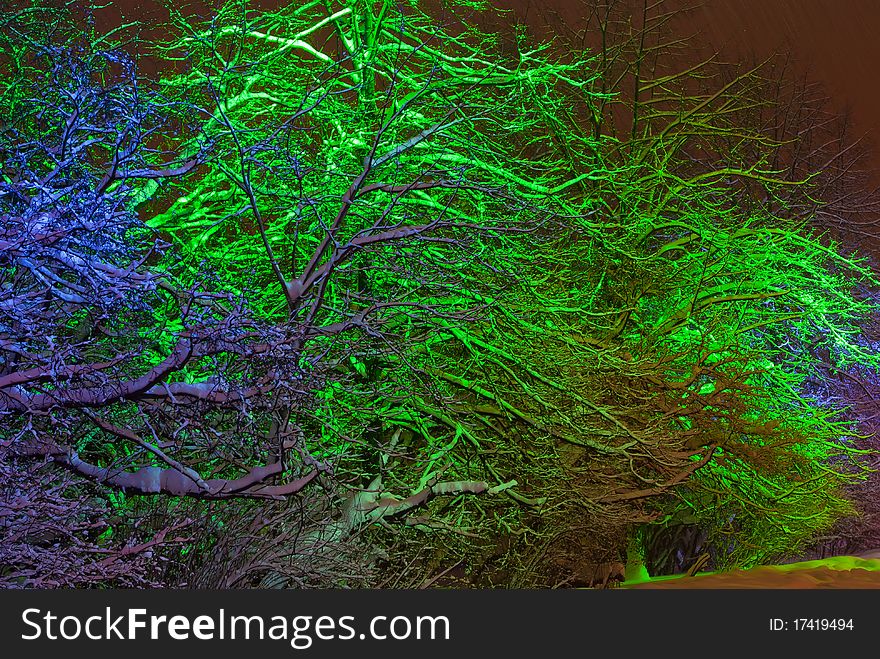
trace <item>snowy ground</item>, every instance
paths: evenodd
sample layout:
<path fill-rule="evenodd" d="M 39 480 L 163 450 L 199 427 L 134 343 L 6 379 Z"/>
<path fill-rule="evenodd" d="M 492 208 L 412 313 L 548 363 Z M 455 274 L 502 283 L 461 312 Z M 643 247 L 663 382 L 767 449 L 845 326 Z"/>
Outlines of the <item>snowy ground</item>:
<path fill-rule="evenodd" d="M 756 568 L 719 573 L 701 573 L 690 577 L 686 576 L 662 577 L 640 582 L 623 582 L 622 588 L 711 588 L 716 589 L 781 588 L 804 589 L 839 588 L 880 588 L 880 558 L 868 559 L 850 556 L 840 556 L 827 559 Z"/>

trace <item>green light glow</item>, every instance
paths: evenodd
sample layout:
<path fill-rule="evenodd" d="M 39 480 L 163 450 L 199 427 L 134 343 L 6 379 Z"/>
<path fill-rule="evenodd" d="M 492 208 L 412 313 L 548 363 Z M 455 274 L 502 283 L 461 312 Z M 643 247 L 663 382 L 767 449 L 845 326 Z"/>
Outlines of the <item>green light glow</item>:
<path fill-rule="evenodd" d="M 382 515 L 338 506 L 346 493 L 397 503 L 443 481 L 483 484 L 492 497 L 451 496 L 443 505 L 424 499 L 425 517 L 407 516 L 396 545 L 410 550 L 441 530 L 450 556 L 481 557 L 486 537 L 506 537 L 529 556 L 512 560 L 511 574 L 522 574 L 556 543 L 605 543 L 641 571 L 647 528 L 699 527 L 717 569 L 758 564 L 797 551 L 855 509 L 843 489 L 865 477 L 853 419 L 818 390 L 827 368 L 876 370 L 879 359 L 861 336 L 860 324 L 875 311 L 873 300 L 852 291 L 878 284 L 867 262 L 811 227 L 822 204 L 821 172 L 784 168 L 792 142 L 767 133 L 771 77 L 761 69 L 687 75 L 658 66 L 632 99 L 603 54 L 567 52 L 552 44 L 532 47 L 523 34 L 486 34 L 452 12 L 443 26 L 437 17 L 387 1 L 300 2 L 274 12 L 253 9 L 244 1 L 227 2 L 209 23 L 173 13 L 168 39 L 154 54 L 178 65 L 156 83 L 164 111 L 183 128 L 161 148 L 200 164 L 184 175 L 111 187 L 175 250 L 144 265 L 168 276 L 148 302 L 105 322 L 108 338 L 92 358 L 107 358 L 131 345 L 149 344 L 129 365 L 143 372 L 163 362 L 189 330 L 184 290 L 202 289 L 216 296 L 216 320 L 239 302 L 253 314 L 252 324 L 285 336 L 286 362 L 264 367 L 239 362 L 234 347 L 189 361 L 161 382 L 201 385 L 275 379 L 239 417 L 206 404 L 202 417 L 236 440 L 224 463 L 214 442 L 186 427 L 170 441 L 180 458 L 219 478 L 241 475 L 236 460 L 288 451 L 288 460 L 333 463 L 333 541 L 358 524 L 386 520 Z M 163 460 L 96 430 L 77 447 L 98 465 Z M 0 115 L 19 108 L 19 78 L 0 78 Z M 112 405 L 114 423 L 141 424 L 137 405 L 125 400 Z M 299 433 L 295 440 L 265 440 L 281 420 Z M 73 335 L 84 317 L 72 313 L 64 331 Z M 232 432 L 245 422 L 266 436 Z"/>

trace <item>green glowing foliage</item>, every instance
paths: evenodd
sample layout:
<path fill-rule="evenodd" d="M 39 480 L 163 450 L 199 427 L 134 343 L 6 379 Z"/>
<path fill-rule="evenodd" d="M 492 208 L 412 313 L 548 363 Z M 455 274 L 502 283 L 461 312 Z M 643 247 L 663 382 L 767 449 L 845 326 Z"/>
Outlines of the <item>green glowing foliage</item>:
<path fill-rule="evenodd" d="M 796 549 L 852 510 L 840 487 L 865 475 L 851 444 L 853 429 L 817 386 L 829 365 L 843 370 L 856 364 L 875 370 L 877 362 L 858 325 L 875 310 L 871 300 L 852 291 L 877 284 L 865 261 L 840 253 L 838 244 L 812 232 L 806 224 L 835 203 L 812 166 L 829 161 L 829 155 L 797 150 L 762 127 L 773 110 L 768 99 L 781 96 L 769 68 L 712 74 L 708 64 L 701 65 L 699 78 L 682 75 L 661 61 L 653 61 L 650 76 L 633 72 L 637 104 L 625 95 L 603 102 L 606 119 L 594 118 L 594 133 L 627 134 L 625 149 L 616 138 L 605 140 L 603 158 L 609 175 L 588 190 L 575 241 L 569 235 L 548 246 L 543 260 L 533 260 L 541 308 L 523 298 L 522 309 L 535 316 L 533 336 L 512 342 L 507 351 L 551 374 L 555 365 L 558 389 L 579 392 L 610 417 L 593 435 L 617 435 L 616 448 L 628 447 L 618 468 L 606 471 L 634 484 L 603 500 L 618 503 L 667 494 L 664 504 L 637 507 L 666 526 L 697 526 L 717 568 L 766 560 Z M 576 482 L 595 478 L 596 469 L 578 457 Z M 556 349 L 549 346 L 540 318 L 562 338 Z M 576 419 L 567 428 L 583 432 L 592 422 Z M 623 45 L 609 61 L 627 61 Z M 529 344 L 541 345 L 541 352 L 525 353 Z M 624 47 L 640 49 L 637 39 Z M 553 282 L 540 275 L 553 271 Z"/>
<path fill-rule="evenodd" d="M 188 72 L 163 81 L 168 96 L 191 99 L 205 126 L 186 148 L 213 154 L 197 180 L 182 180 L 176 201 L 148 222 L 173 236 L 192 263 L 208 258 L 224 275 L 223 288 L 244 294 L 265 318 L 290 321 L 308 336 L 300 359 L 313 370 L 317 355 L 333 354 L 338 374 L 317 390 L 316 429 L 310 449 L 326 456 L 345 454 L 351 472 L 369 481 L 378 467 L 389 481 L 417 492 L 440 473 L 519 484 L 508 493 L 518 509 L 497 512 L 505 527 L 522 523 L 522 511 L 536 514 L 538 533 L 566 537 L 585 524 L 619 545 L 636 522 L 650 520 L 701 525 L 717 566 L 751 563 L 798 546 L 851 510 L 837 488 L 860 473 L 845 423 L 809 390 L 821 367 L 816 351 L 829 351 L 837 367 L 876 366 L 876 357 L 859 343 L 858 323 L 873 307 L 850 292 L 872 278 L 868 267 L 804 225 L 823 203 L 813 172 L 777 166 L 787 146 L 761 129 L 773 83 L 761 68 L 731 72 L 704 66 L 696 78 L 656 63 L 649 78 L 637 73 L 638 104 L 608 83 L 638 58 L 625 42 L 612 57 L 554 59 L 548 47 L 528 48 L 522 34 L 511 36 L 503 55 L 494 39 L 445 14 L 446 22 L 385 3 L 346 2 L 258 12 L 230 2 L 209 26 L 177 21 L 185 36 L 167 45 L 169 53 L 187 52 Z M 479 513 L 462 505 L 458 523 L 479 526 Z"/>
<path fill-rule="evenodd" d="M 529 246 L 516 238 L 552 212 L 557 193 L 586 179 L 580 171 L 560 180 L 558 168 L 522 154 L 532 132 L 546 120 L 554 87 L 565 86 L 588 93 L 589 81 L 574 77 L 584 63 L 562 65 L 549 62 L 543 48 L 519 52 L 507 62 L 498 55 L 491 38 L 449 17 L 449 29 L 443 33 L 435 19 L 386 4 L 351 2 L 328 8 L 319 2 L 275 12 L 250 12 L 242 3 L 228 3 L 211 25 L 193 25 L 177 20 L 184 37 L 167 44 L 167 53 L 187 52 L 187 72 L 162 81 L 167 96 L 189 101 L 205 123 L 187 149 L 210 154 L 197 179 L 182 179 L 167 210 L 150 218 L 147 224 L 174 237 L 188 264 L 209 261 L 225 290 L 245 294 L 248 304 L 267 320 L 287 322 L 306 338 L 299 360 L 313 376 L 319 405 L 296 413 L 314 420 L 309 450 L 324 454 L 349 453 L 352 443 L 376 444 L 375 427 L 389 437 L 404 431 L 428 438 L 451 431 L 438 427 L 437 392 L 425 372 L 435 357 L 426 350 L 439 317 L 454 325 L 470 318 L 506 286 Z M 455 439 L 435 439 L 447 448 L 416 458 L 422 485 L 463 433 L 453 428 Z M 380 465 L 374 462 L 361 467 L 367 476 Z"/>
<path fill-rule="evenodd" d="M 526 163 L 521 163 L 504 135 L 525 132 L 538 120 L 535 111 L 516 107 L 545 88 L 563 81 L 567 68 L 548 65 L 536 50 L 505 66 L 481 53 L 487 37 L 466 29 L 454 39 L 418 13 L 400 14 L 392 5 L 353 2 L 329 8 L 318 2 L 273 13 L 251 13 L 240 3 L 228 3 L 210 26 L 184 27 L 188 36 L 168 45 L 169 52 L 186 50 L 190 73 L 165 80 L 168 92 L 194 101 L 206 125 L 191 147 L 193 152 L 206 146 L 217 156 L 195 186 L 186 180 L 176 201 L 148 224 L 170 232 L 187 250 L 212 259 L 227 272 L 229 284 L 258 294 L 251 302 L 267 315 L 296 313 L 298 300 L 332 269 L 322 292 L 330 301 L 311 322 L 328 324 L 345 319 L 353 293 L 368 297 L 375 288 L 397 288 L 388 299 L 429 298 L 433 303 L 460 306 L 454 290 L 425 287 L 432 271 L 459 268 L 468 257 L 450 253 L 461 239 L 479 240 L 483 229 L 515 226 L 522 212 L 498 198 L 511 188 L 526 186 L 537 195 L 546 194 L 547 182 Z M 431 242 L 408 237 L 431 232 Z"/>

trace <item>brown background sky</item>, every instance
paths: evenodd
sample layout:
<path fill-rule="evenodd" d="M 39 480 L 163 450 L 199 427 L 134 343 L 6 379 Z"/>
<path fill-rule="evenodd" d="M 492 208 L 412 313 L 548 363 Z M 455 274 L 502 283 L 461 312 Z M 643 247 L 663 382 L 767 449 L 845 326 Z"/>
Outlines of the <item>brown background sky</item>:
<path fill-rule="evenodd" d="M 752 58 L 763 59 L 775 53 L 790 53 L 795 70 L 822 84 L 839 112 L 849 114 L 855 135 L 864 135 L 872 143 L 873 167 L 880 170 L 880 0 L 703 0 L 701 5 L 688 13 L 680 24 L 684 31 L 698 34 L 727 59 Z M 571 26 L 576 26 L 582 17 L 581 0 L 496 0 L 500 6 L 528 15 L 529 20 L 537 20 L 539 11 L 557 11 Z M 696 4 L 700 0 L 666 0 L 668 8 Z"/>
<path fill-rule="evenodd" d="M 855 131 L 868 134 L 871 139 L 880 142 L 880 91 L 878 69 L 880 62 L 880 0 L 709 0 L 694 16 L 695 22 L 703 23 L 704 34 L 716 48 L 738 52 L 751 51 L 760 56 L 774 52 L 790 52 L 799 70 L 814 77 L 824 85 L 839 111 L 850 111 Z M 874 165 L 880 168 L 880 153 L 874 150 Z"/>

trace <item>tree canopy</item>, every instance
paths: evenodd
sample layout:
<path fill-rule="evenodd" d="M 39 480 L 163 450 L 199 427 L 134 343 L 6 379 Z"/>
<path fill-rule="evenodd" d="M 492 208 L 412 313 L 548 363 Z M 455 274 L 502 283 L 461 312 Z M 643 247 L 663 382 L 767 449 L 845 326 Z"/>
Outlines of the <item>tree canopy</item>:
<path fill-rule="evenodd" d="M 140 74 L 125 33 L 98 34 L 87 10 L 35 0 L 5 18 L 0 42 L 0 419 L 3 534 L 0 582 L 11 585 L 439 586 L 454 567 L 467 564 L 457 583 L 479 586 L 597 585 L 629 574 L 683 572 L 697 561 L 720 569 L 764 563 L 798 553 L 858 510 L 854 486 L 866 478 L 871 451 L 846 394 L 830 376 L 870 383 L 878 363 L 870 331 L 877 282 L 870 263 L 846 244 L 847 218 L 874 203 L 852 163 L 856 147 L 838 133 L 811 91 L 785 79 L 776 60 L 745 66 L 680 60 L 663 11 L 646 9 L 637 31 L 625 19 L 627 7 L 594 3 L 588 30 L 603 37 L 591 48 L 512 27 L 490 32 L 480 21 L 492 10 L 478 3 L 408 3 L 320 0 L 269 10 L 238 0 L 223 3 L 205 20 L 168 7 L 167 39 L 146 46 L 162 67 L 152 79 Z"/>

